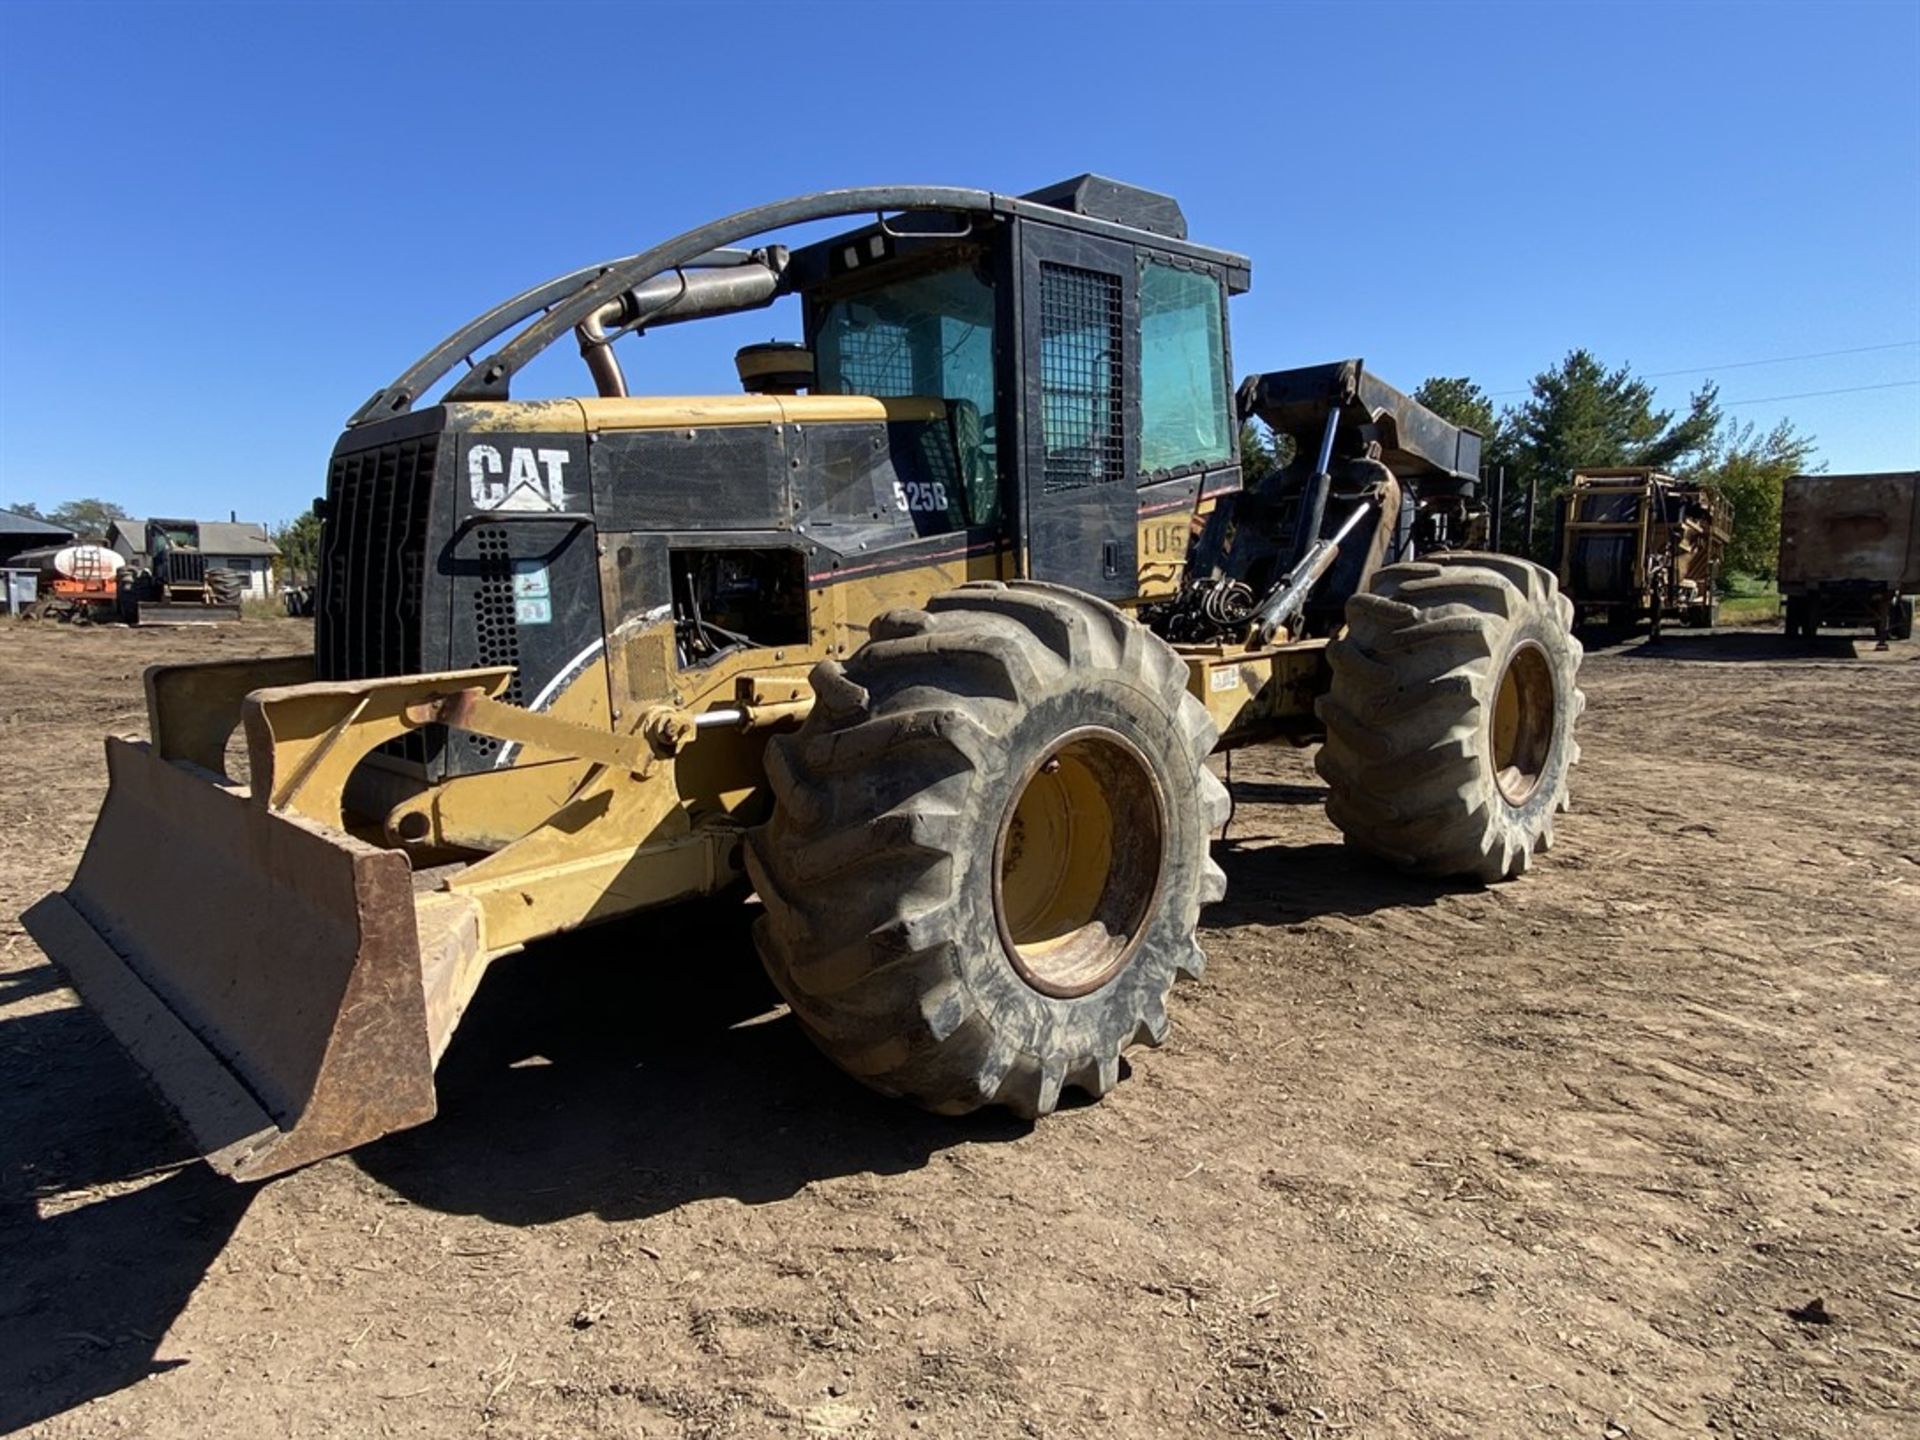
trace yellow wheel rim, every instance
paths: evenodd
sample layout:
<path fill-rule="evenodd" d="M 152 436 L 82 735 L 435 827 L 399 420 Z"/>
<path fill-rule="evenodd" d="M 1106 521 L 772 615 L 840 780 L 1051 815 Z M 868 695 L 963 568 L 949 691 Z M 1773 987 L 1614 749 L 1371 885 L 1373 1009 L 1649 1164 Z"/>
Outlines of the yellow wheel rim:
<path fill-rule="evenodd" d="M 1545 773 L 1552 749 L 1557 705 L 1551 663 L 1539 644 L 1530 640 L 1517 647 L 1509 657 L 1500 679 L 1490 723 L 1490 756 L 1496 788 L 1509 806 L 1522 807 L 1533 795 Z"/>
<path fill-rule="evenodd" d="M 1003 946 L 1017 974 L 1036 990 L 1059 998 L 1088 994 L 1109 982 L 1131 958 L 1157 901 L 1165 867 L 1166 809 L 1160 786 L 1143 753 L 1117 732 L 1092 726 L 1065 734 L 1026 773 L 1001 822 L 995 853 L 995 912 Z"/>

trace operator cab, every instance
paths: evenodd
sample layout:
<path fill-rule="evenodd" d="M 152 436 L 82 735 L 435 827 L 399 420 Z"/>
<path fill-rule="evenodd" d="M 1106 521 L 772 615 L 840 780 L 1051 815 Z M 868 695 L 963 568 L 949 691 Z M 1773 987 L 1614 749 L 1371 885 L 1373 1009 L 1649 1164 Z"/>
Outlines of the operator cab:
<path fill-rule="evenodd" d="M 1009 213 L 914 213 L 886 219 L 792 252 L 782 286 L 800 292 L 816 394 L 938 398 L 947 406 L 960 484 L 906 492 L 922 531 L 1011 527 L 1022 541 L 1023 573 L 1118 599 L 1138 594 L 1140 517 L 1158 511 L 1188 510 L 1203 497 L 1239 487 L 1236 416 L 1230 384 L 1226 298 L 1248 288 L 1246 261 L 1189 243 L 1179 206 L 1170 198 L 1089 175 L 1005 203 Z M 1184 551 L 1184 533 L 1166 544 Z"/>

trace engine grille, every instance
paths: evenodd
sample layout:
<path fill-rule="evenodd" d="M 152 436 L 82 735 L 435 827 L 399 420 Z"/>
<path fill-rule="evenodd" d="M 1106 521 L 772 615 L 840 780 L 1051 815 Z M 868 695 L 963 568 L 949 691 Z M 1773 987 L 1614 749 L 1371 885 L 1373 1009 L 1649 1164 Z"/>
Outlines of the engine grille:
<path fill-rule="evenodd" d="M 169 548 L 156 564 L 159 579 L 166 584 L 187 586 L 204 584 L 207 568 L 205 555 L 199 552 Z"/>
<path fill-rule="evenodd" d="M 525 704 L 519 666 L 521 658 L 510 543 L 504 526 L 480 526 L 474 533 L 479 565 L 472 612 L 477 663 L 484 666 L 509 666 L 516 671 L 501 699 L 512 705 Z M 501 741 L 491 737 L 467 733 L 460 735 L 469 752 L 488 761 L 501 749 Z"/>
<path fill-rule="evenodd" d="M 329 474 L 316 610 L 316 672 L 321 680 L 353 680 L 414 673 L 422 669 L 422 592 L 428 519 L 439 436 L 430 435 L 336 457 Z"/>

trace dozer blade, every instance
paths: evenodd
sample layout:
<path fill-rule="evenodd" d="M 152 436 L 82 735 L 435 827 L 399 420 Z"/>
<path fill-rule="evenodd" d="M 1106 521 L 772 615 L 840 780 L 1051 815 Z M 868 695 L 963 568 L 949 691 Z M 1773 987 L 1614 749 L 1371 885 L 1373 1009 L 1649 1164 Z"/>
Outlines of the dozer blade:
<path fill-rule="evenodd" d="M 140 601 L 136 609 L 136 623 L 146 626 L 172 626 L 239 622 L 244 618 L 239 604 L 227 604 L 192 602 Z"/>
<path fill-rule="evenodd" d="M 414 896 L 408 860 L 291 813 L 279 813 L 191 763 L 164 760 L 144 744 L 108 739 L 109 792 L 71 887 L 40 902 L 24 916 L 31 934 L 151 1077 L 217 1170 L 242 1181 L 274 1175 L 429 1119 L 435 1114 L 433 1070 L 483 963 L 475 902 L 449 894 Z"/>

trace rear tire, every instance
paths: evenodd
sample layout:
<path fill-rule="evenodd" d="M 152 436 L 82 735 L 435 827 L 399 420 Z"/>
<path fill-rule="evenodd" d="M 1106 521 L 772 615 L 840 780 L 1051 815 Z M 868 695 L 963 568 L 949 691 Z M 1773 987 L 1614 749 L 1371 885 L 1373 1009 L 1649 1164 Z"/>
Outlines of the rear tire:
<path fill-rule="evenodd" d="M 1349 844 L 1414 873 L 1494 882 L 1515 877 L 1553 843 L 1553 815 L 1568 808 L 1568 773 L 1580 756 L 1573 730 L 1585 700 L 1575 681 L 1583 650 L 1571 633 L 1572 608 L 1548 570 L 1502 555 L 1460 553 L 1384 567 L 1347 605 L 1347 632 L 1328 647 L 1333 684 L 1318 705 L 1326 736 L 1315 766 L 1329 787 L 1327 814 Z"/>
<path fill-rule="evenodd" d="M 1910 596 L 1896 598 L 1890 608 L 1889 623 L 1890 638 L 1904 641 L 1912 639 L 1915 610 L 1915 599 Z"/>
<path fill-rule="evenodd" d="M 1204 708 L 1186 692 L 1186 667 L 1166 644 L 1107 604 L 1061 587 L 973 584 L 873 622 L 870 641 L 844 664 L 824 660 L 812 673 L 817 702 L 801 731 L 768 747 L 773 818 L 749 836 L 747 869 L 767 909 L 755 932 L 767 969 L 805 1031 L 839 1067 L 873 1088 L 948 1114 L 1000 1103 L 1029 1118 L 1052 1111 L 1066 1088 L 1101 1096 L 1117 1082 L 1121 1052 L 1133 1043 L 1161 1044 L 1168 1030 L 1166 996 L 1177 974 L 1198 975 L 1204 959 L 1194 937 L 1199 907 L 1222 896 L 1225 877 L 1209 856 L 1210 832 L 1225 821 L 1227 793 L 1204 765 L 1216 735 Z"/>
<path fill-rule="evenodd" d="M 224 567 L 213 567 L 205 571 L 205 582 L 211 598 L 215 603 L 228 606 L 239 605 L 244 595 L 246 586 L 244 577 L 240 573 Z"/>

